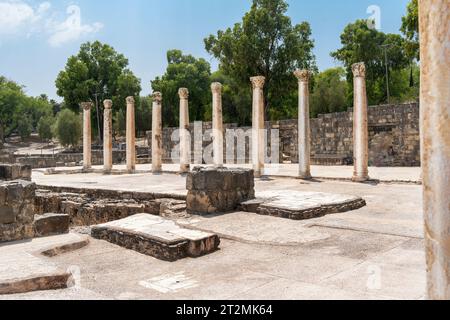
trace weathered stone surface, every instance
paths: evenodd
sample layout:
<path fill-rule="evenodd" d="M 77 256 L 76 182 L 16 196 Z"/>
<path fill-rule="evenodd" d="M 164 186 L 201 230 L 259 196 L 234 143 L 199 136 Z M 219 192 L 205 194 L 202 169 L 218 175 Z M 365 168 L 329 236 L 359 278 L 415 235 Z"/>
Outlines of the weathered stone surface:
<path fill-rule="evenodd" d="M 240 203 L 254 198 L 254 171 L 245 169 L 211 168 L 206 168 L 196 167 L 187 177 L 187 185 L 188 193 L 186 201 L 187 205 L 187 212 L 194 214 L 203 214 L 222 213 L 232 211 L 238 207 Z"/>
<path fill-rule="evenodd" d="M 25 239 L 33 237 L 34 204 L 35 188 L 35 184 L 27 181 L 19 180 L 16 181 L 0 183 L 0 242 Z"/>
<path fill-rule="evenodd" d="M 146 214 L 137 214 L 137 215 L 105 224 L 94 226 L 92 229 L 92 237 L 110 242 L 134 251 L 166 261 L 175 261 L 187 257 L 198 257 L 214 251 L 218 248 L 220 241 L 217 235 L 212 234 L 199 231 L 184 229 L 176 225 L 175 222 L 159 217 Z"/>
<path fill-rule="evenodd" d="M 31 166 L 27 165 L 13 164 L 1 164 L 0 167 L 0 180 L 8 181 L 13 180 L 25 180 L 30 181 L 32 172 Z"/>
<path fill-rule="evenodd" d="M 263 215 L 273 216 L 295 220 L 302 220 L 316 218 L 329 214 L 345 212 L 358 209 L 366 205 L 365 200 L 359 197 L 337 194 L 333 194 L 313 192 L 305 192 L 291 191 L 288 193 L 281 191 L 269 191 L 259 193 L 257 199 L 242 203 L 241 208 L 244 211 L 257 213 Z"/>
<path fill-rule="evenodd" d="M 42 237 L 60 234 L 68 233 L 69 231 L 70 219 L 69 215 L 65 214 L 59 214 L 47 213 L 43 215 L 35 215 L 34 226 L 35 237 Z"/>

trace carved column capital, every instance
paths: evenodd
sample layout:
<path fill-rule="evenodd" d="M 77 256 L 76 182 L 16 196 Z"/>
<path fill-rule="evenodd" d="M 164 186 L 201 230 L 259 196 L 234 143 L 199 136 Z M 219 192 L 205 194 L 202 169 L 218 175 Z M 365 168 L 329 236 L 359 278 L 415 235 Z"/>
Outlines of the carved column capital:
<path fill-rule="evenodd" d="M 302 69 L 297 69 L 294 73 L 294 74 L 300 82 L 309 82 L 311 74 L 311 72 L 310 71 L 305 69 L 301 70 Z"/>
<path fill-rule="evenodd" d="M 88 111 L 89 110 L 93 107 L 93 103 L 91 102 L 84 102 L 80 103 L 80 105 L 83 109 L 84 110 Z"/>
<path fill-rule="evenodd" d="M 133 96 L 130 96 L 126 98 L 127 105 L 128 104 L 134 104 L 135 102 L 135 100 Z"/>
<path fill-rule="evenodd" d="M 180 88 L 178 92 L 180 99 L 188 99 L 189 97 L 189 90 L 186 88 Z"/>
<path fill-rule="evenodd" d="M 156 103 L 161 104 L 162 100 L 162 93 L 160 92 L 154 92 L 152 96 L 153 103 L 154 102 L 158 102 Z"/>
<path fill-rule="evenodd" d="M 113 100 L 105 100 L 104 103 L 104 108 L 107 109 L 112 109 L 113 102 L 111 101 Z"/>
<path fill-rule="evenodd" d="M 366 68 L 364 63 L 362 62 L 358 63 L 356 63 L 352 65 L 352 71 L 355 78 L 358 77 L 365 77 L 366 75 Z"/>
<path fill-rule="evenodd" d="M 255 76 L 250 78 L 251 84 L 252 82 L 253 89 L 263 89 L 265 82 L 265 77 L 263 76 Z"/>
<path fill-rule="evenodd" d="M 213 93 L 220 94 L 222 93 L 222 87 L 223 87 L 221 83 L 217 82 L 215 82 L 211 84 L 211 89 Z"/>

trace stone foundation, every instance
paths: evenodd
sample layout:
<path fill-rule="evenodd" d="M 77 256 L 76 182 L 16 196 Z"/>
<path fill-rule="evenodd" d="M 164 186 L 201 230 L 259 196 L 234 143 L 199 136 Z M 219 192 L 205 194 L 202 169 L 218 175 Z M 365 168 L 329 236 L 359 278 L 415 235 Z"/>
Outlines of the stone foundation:
<path fill-rule="evenodd" d="M 240 203 L 255 198 L 254 183 L 254 171 L 243 169 L 211 168 L 203 168 L 197 167 L 187 175 L 187 185 L 188 193 L 186 203 L 188 214 L 208 214 L 229 212 L 237 209 Z"/>
<path fill-rule="evenodd" d="M 32 238 L 34 235 L 33 227 L 34 215 L 34 206 L 35 184 L 27 181 L 20 180 L 18 181 L 4 182 L 0 184 L 0 242 L 13 241 Z"/>

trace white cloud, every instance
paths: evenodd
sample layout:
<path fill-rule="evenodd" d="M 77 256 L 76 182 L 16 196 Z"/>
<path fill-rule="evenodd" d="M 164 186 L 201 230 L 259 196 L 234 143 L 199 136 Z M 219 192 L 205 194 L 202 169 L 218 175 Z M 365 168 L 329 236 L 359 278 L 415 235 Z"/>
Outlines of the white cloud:
<path fill-rule="evenodd" d="M 91 24 L 82 24 L 81 11 L 80 7 L 73 5 L 68 6 L 66 12 L 68 16 L 65 21 L 61 21 L 56 18 L 57 12 L 52 9 L 50 2 L 42 2 L 37 7 L 33 7 L 22 0 L 0 0 L 0 36 L 12 36 L 25 35 L 29 37 L 35 34 L 41 33 L 48 36 L 48 42 L 52 47 L 57 47 L 69 42 L 77 40 L 90 34 L 94 34 L 103 28 L 103 24 L 98 22 Z"/>

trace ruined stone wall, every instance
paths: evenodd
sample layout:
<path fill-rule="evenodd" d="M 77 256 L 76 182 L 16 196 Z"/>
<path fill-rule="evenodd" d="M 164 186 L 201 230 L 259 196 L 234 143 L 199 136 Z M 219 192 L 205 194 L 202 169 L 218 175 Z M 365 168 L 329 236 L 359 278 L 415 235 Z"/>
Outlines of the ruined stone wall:
<path fill-rule="evenodd" d="M 369 108 L 369 165 L 374 166 L 420 166 L 420 143 L 419 120 L 419 106 L 417 102 L 409 104 L 376 106 Z M 347 112 L 320 115 L 315 119 L 311 119 L 311 143 L 312 163 L 320 165 L 350 165 L 353 161 L 353 113 L 351 109 Z M 266 122 L 266 128 L 279 129 L 280 141 L 280 161 L 298 163 L 297 120 L 284 120 L 275 122 Z M 171 137 L 177 128 L 165 128 L 163 132 L 164 162 L 171 163 L 171 152 L 178 142 L 172 141 Z M 203 133 L 211 128 L 211 123 L 203 122 Z M 212 142 L 207 139 L 203 142 L 202 151 L 206 149 Z M 249 163 L 249 145 L 247 143 L 245 163 Z M 237 129 L 237 124 L 226 124 L 225 129 Z M 194 125 L 190 125 L 191 135 L 194 141 Z M 241 130 L 251 130 L 251 127 L 242 127 Z M 148 137 L 151 142 L 151 132 L 148 132 Z M 239 163 L 243 163 L 244 159 L 238 159 Z M 193 142 L 191 150 L 195 150 Z M 196 156 L 193 151 L 192 158 Z"/>

